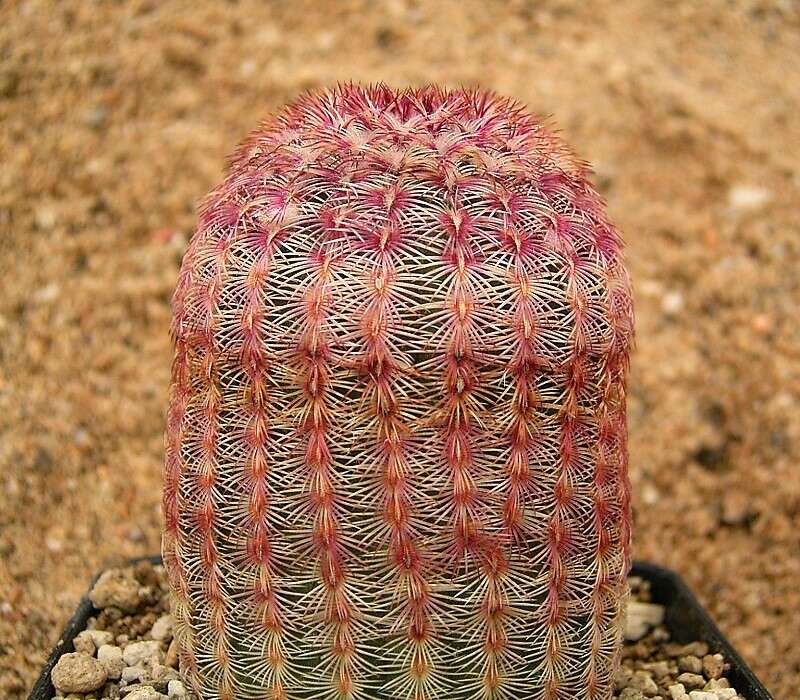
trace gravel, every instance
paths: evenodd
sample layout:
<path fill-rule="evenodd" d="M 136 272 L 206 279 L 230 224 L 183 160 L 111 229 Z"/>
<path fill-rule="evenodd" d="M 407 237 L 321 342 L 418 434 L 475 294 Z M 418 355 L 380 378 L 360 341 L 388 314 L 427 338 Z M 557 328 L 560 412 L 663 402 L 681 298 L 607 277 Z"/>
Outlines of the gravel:
<path fill-rule="evenodd" d="M 130 567 L 109 570 L 101 576 L 90 594 L 90 598 L 101 603 L 98 614 L 89 620 L 88 628 L 75 637 L 75 652 L 63 655 L 51 674 L 59 699 L 84 700 L 107 698 L 130 700 L 196 700 L 180 676 L 177 646 L 173 638 L 173 620 L 169 613 L 168 588 L 163 567 L 144 562 Z M 615 700 L 743 700 L 724 677 L 728 668 L 722 655 L 713 653 L 703 641 L 680 645 L 671 642 L 668 630 L 663 626 L 664 608 L 650 601 L 649 584 L 640 578 L 630 577 L 632 595 L 629 603 L 622 663 L 616 677 Z M 136 608 L 131 610 L 135 591 Z"/>
<path fill-rule="evenodd" d="M 743 700 L 724 676 L 728 668 L 721 654 L 711 654 L 707 643 L 698 641 L 682 645 L 671 643 L 668 630 L 663 625 L 664 608 L 650 602 L 649 582 L 636 577 L 630 577 L 632 597 L 628 607 L 634 614 L 628 614 L 622 663 L 616 678 L 616 691 L 614 697 L 620 700 Z"/>

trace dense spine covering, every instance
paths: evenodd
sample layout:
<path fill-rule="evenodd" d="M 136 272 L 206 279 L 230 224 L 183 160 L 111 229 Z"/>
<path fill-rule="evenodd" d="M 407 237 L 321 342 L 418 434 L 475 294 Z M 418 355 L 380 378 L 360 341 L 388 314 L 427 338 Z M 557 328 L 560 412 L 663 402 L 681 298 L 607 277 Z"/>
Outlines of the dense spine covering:
<path fill-rule="evenodd" d="M 610 698 L 619 649 L 630 535 L 624 388 L 634 321 L 621 241 L 587 178 L 588 169 L 545 126 L 512 102 L 480 91 L 342 86 L 301 98 L 256 130 L 236 153 L 227 179 L 206 200 L 173 297 L 175 352 L 166 437 L 164 558 L 170 577 L 183 669 L 202 698 L 471 700 Z"/>

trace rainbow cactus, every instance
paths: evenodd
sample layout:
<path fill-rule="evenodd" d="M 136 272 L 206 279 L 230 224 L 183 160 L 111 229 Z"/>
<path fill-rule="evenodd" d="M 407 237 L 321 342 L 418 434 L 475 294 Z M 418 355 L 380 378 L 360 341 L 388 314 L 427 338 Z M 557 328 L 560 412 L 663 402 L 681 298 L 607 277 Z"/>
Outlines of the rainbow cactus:
<path fill-rule="evenodd" d="M 304 96 L 254 131 L 234 156 L 228 176 L 206 201 L 182 266 L 173 302 L 175 353 L 166 439 L 163 553 L 171 584 L 182 667 L 200 697 L 448 700 L 497 699 L 608 699 L 620 649 L 631 524 L 626 442 L 625 387 L 633 324 L 631 294 L 620 238 L 587 178 L 588 168 L 545 126 L 512 101 L 479 91 L 347 86 Z"/>

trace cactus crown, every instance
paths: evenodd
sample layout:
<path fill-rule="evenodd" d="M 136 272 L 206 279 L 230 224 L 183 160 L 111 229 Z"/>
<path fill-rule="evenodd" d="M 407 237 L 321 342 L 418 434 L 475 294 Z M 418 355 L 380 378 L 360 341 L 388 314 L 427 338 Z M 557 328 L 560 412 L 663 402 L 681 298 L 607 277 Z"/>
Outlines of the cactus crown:
<path fill-rule="evenodd" d="M 618 651 L 630 532 L 624 396 L 632 323 L 631 296 L 618 233 L 605 217 L 601 201 L 586 179 L 587 170 L 549 129 L 514 103 L 481 91 L 344 86 L 305 96 L 259 127 L 237 151 L 226 180 L 207 199 L 182 266 L 173 302 L 175 354 L 166 440 L 164 558 L 170 576 L 183 667 L 201 697 L 453 700 L 479 698 L 609 698 Z"/>

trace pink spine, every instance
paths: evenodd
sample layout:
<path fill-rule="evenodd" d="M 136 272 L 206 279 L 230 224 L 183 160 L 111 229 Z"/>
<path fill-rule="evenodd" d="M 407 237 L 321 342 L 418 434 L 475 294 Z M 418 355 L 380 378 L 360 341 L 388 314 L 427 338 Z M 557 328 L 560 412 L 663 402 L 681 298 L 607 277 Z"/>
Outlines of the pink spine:
<path fill-rule="evenodd" d="M 183 669 L 201 698 L 461 700 L 515 698 L 609 700 L 618 659 L 630 542 L 630 495 L 627 474 L 625 387 L 633 327 L 630 289 L 619 237 L 587 179 L 587 168 L 544 125 L 512 101 L 479 91 L 347 86 L 304 96 L 255 130 L 233 158 L 228 177 L 208 198 L 182 267 L 173 302 L 175 351 L 166 438 L 163 553 L 170 578 Z"/>

